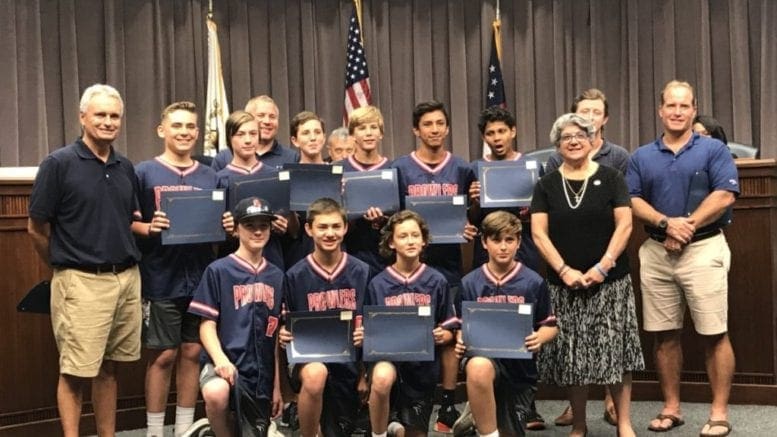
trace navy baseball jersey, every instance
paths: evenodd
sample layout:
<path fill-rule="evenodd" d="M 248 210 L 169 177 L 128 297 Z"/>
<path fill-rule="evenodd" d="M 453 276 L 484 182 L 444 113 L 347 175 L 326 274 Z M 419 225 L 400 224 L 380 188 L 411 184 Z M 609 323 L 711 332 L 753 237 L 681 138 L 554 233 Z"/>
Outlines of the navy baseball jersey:
<path fill-rule="evenodd" d="M 395 160 L 391 165 L 398 170 L 400 197 L 402 203 L 405 196 L 436 196 L 467 195 L 470 184 L 476 179 L 468 162 L 447 152 L 444 160 L 432 168 L 417 157 L 416 151 Z M 461 279 L 461 256 L 459 244 L 440 244 L 428 246 L 425 250 L 425 261 L 444 275 L 451 286 L 459 286 Z"/>
<path fill-rule="evenodd" d="M 453 302 L 449 302 L 449 289 L 448 282 L 442 274 L 427 265 L 422 263 L 414 273 L 406 277 L 390 266 L 377 275 L 369 284 L 367 297 L 365 302 L 372 305 L 397 306 L 430 306 L 433 312 L 436 324 L 448 329 L 458 328 L 458 320 L 455 316 Z M 422 392 L 427 392 L 434 389 L 439 380 L 439 353 L 432 362 L 403 362 L 395 364 L 403 382 L 409 384 L 415 390 Z"/>
<path fill-rule="evenodd" d="M 362 218 L 360 218 L 349 222 L 349 228 L 344 240 L 344 246 L 348 253 L 360 259 L 368 264 L 372 270 L 373 275 L 383 270 L 387 265 L 389 261 L 380 256 L 378 249 L 380 238 L 380 230 L 373 228 L 372 223 Z M 337 162 L 332 165 L 342 165 L 345 172 L 367 171 L 385 169 L 390 167 L 391 163 L 386 157 L 383 157 L 380 162 L 370 165 L 360 163 L 351 156 L 346 159 Z"/>
<path fill-rule="evenodd" d="M 363 303 L 370 277 L 368 265 L 360 260 L 343 252 L 341 261 L 330 273 L 316 261 L 311 253 L 289 269 L 286 274 L 286 290 L 285 295 L 286 309 L 291 312 L 298 311 L 323 311 L 336 309 L 353 310 L 357 315 L 361 315 Z"/>
<path fill-rule="evenodd" d="M 517 216 L 522 221 L 521 244 L 515 258 L 536 272 L 539 267 L 540 260 L 538 251 L 532 237 L 531 230 L 528 207 L 513 207 L 511 208 L 481 208 L 477 222 L 472 224 L 479 228 L 483 219 L 486 215 L 497 210 L 505 210 Z M 473 265 L 478 266 L 488 261 L 488 255 L 481 243 L 481 235 L 475 236 L 473 247 Z M 474 176 L 479 178 L 479 171 L 482 163 L 495 161 L 483 158 L 475 161 L 471 164 Z M 525 165 L 526 161 L 535 160 L 518 153 L 513 160 L 518 165 Z M 545 174 L 541 163 L 537 162 L 540 178 Z"/>
<path fill-rule="evenodd" d="M 534 329 L 537 330 L 541 325 L 554 326 L 557 322 L 551 304 L 549 291 L 545 282 L 538 274 L 520 263 L 516 263 L 515 267 L 503 277 L 499 278 L 491 272 L 485 264 L 469 273 L 463 278 L 460 299 L 464 301 L 470 301 L 500 303 L 513 303 L 517 304 L 530 303 L 534 305 Z M 535 360 L 524 360 L 500 359 L 514 381 L 522 381 L 536 384 L 537 374 Z"/>
<path fill-rule="evenodd" d="M 262 176 L 267 175 L 277 174 L 277 170 L 259 161 L 253 168 L 249 170 L 229 164 L 217 173 L 218 181 L 218 187 L 226 189 L 228 192 L 230 183 L 236 178 L 248 175 Z M 263 251 L 263 256 L 270 262 L 284 271 L 285 269 L 282 246 L 281 240 L 282 236 L 274 232 L 270 232 L 270 237 Z M 219 257 L 225 256 L 235 251 L 239 245 L 239 241 L 235 239 L 229 239 L 219 246 Z"/>
<path fill-rule="evenodd" d="M 284 278 L 283 272 L 265 259 L 256 269 L 248 262 L 233 254 L 212 262 L 206 269 L 189 307 L 189 312 L 216 322 L 219 341 L 225 354 L 238 370 L 241 377 L 259 398 L 271 400 L 273 387 L 274 375 L 275 340 L 280 317 Z"/>
<path fill-rule="evenodd" d="M 184 297 L 191 297 L 197 286 L 207 265 L 215 259 L 211 243 L 162 246 L 160 236 L 147 238 L 138 238 L 138 244 L 143 254 L 140 265 L 143 297 L 152 300 L 163 300 Z M 217 176 L 213 170 L 195 161 L 193 165 L 185 168 L 179 168 L 171 165 L 157 158 L 139 163 L 136 167 L 140 188 L 139 202 L 143 222 L 150 222 L 155 211 L 160 209 L 161 193 L 165 191 L 186 191 L 217 188 Z"/>

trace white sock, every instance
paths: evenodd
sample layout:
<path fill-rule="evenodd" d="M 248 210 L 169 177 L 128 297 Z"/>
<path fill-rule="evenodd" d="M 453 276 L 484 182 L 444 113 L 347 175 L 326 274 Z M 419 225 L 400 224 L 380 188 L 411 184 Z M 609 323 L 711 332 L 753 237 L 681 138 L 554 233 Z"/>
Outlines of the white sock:
<path fill-rule="evenodd" d="M 186 407 L 176 406 L 176 417 L 175 421 L 174 434 L 176 437 L 180 436 L 187 431 L 192 424 L 194 420 L 195 407 Z"/>
<path fill-rule="evenodd" d="M 147 428 L 146 437 L 163 437 L 165 416 L 165 412 L 164 411 L 156 413 L 150 412 L 147 411 Z"/>
<path fill-rule="evenodd" d="M 499 433 L 498 430 L 496 430 L 492 432 L 487 434 L 478 434 L 482 437 L 499 437 Z"/>
<path fill-rule="evenodd" d="M 380 433 L 378 433 L 372 432 L 372 437 L 387 437 L 387 430 L 386 432 Z"/>

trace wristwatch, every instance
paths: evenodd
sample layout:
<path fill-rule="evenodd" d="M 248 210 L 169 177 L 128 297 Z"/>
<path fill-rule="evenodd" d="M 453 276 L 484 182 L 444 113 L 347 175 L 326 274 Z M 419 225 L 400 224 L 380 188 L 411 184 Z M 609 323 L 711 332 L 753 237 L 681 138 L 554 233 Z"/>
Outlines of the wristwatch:
<path fill-rule="evenodd" d="M 666 230 L 668 225 L 668 219 L 665 215 L 664 217 L 662 217 L 658 223 L 658 228 L 661 230 Z"/>

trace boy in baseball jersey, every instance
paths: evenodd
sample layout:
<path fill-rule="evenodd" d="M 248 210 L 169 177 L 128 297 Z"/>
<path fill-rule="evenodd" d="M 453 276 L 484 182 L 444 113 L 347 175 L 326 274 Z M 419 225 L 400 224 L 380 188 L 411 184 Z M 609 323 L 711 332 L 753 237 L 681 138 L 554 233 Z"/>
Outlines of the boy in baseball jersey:
<path fill-rule="evenodd" d="M 379 109 L 373 106 L 365 106 L 356 109 L 350 113 L 348 129 L 350 135 L 354 138 L 355 152 L 343 160 L 335 162 L 334 165 L 342 165 L 344 172 L 355 172 L 377 170 L 389 168 L 391 164 L 387 157 L 380 155 L 380 144 L 383 137 L 384 125 L 383 117 Z M 349 222 L 349 230 L 345 237 L 345 243 L 346 251 L 370 265 L 374 275 L 386 268 L 386 260 L 379 254 L 378 247 L 380 239 L 380 229 L 385 223 L 387 218 L 379 208 L 371 207 L 363 217 Z"/>
<path fill-rule="evenodd" d="M 198 135 L 196 107 L 192 102 L 176 102 L 163 109 L 157 132 L 164 142 L 164 153 L 151 160 L 142 162 L 135 167 L 140 187 L 139 198 L 142 220 L 132 223 L 133 232 L 140 237 L 138 245 L 142 253 L 140 267 L 144 305 L 143 341 L 150 354 L 146 377 L 147 435 L 161 437 L 172 370 L 176 366 L 177 402 L 175 435 L 179 436 L 192 424 L 198 391 L 197 380 L 201 348 L 198 333 L 199 319 L 187 312 L 190 301 L 205 268 L 214 258 L 212 244 L 162 245 L 159 234 L 172 224 L 160 208 L 161 193 L 165 191 L 186 191 L 217 188 L 217 179 L 214 170 L 200 164 L 191 157 Z M 223 224 L 229 233 L 232 229 L 231 214 L 225 213 Z"/>
<path fill-rule="evenodd" d="M 199 332 L 207 357 L 200 376 L 200 384 L 210 426 L 217 436 L 232 435 L 233 425 L 230 413 L 230 391 L 235 387 L 235 379 L 239 373 L 241 387 L 249 392 L 259 406 L 260 420 L 257 426 L 266 433 L 270 418 L 280 412 L 281 402 L 275 351 L 276 335 L 280 317 L 284 278 L 283 272 L 263 258 L 263 250 L 269 240 L 271 225 L 276 218 L 265 201 L 254 196 L 239 201 L 232 213 L 236 222 L 239 247 L 233 254 L 215 261 L 208 266 L 189 307 L 189 312 L 201 317 Z"/>
<path fill-rule="evenodd" d="M 338 309 L 354 311 L 358 325 L 360 320 L 363 302 L 369 280 L 369 265 L 343 252 L 341 245 L 348 227 L 345 212 L 335 200 L 323 198 L 313 202 L 308 209 L 305 230 L 313 241 L 314 251 L 287 270 L 286 279 L 285 305 L 287 311 L 321 311 Z M 315 436 L 319 429 L 324 436 L 346 436 L 351 434 L 354 417 L 359 405 L 357 386 L 362 375 L 361 366 L 354 363 L 347 364 L 311 362 L 294 366 L 291 375 L 292 388 L 298 393 L 298 411 L 301 436 Z M 291 333 L 282 325 L 279 336 L 281 346 L 285 347 L 293 338 Z M 354 346 L 361 346 L 361 330 L 355 330 L 354 335 Z"/>
<path fill-rule="evenodd" d="M 450 295 L 447 281 L 444 276 L 420 260 L 422 251 L 429 241 L 429 230 L 423 219 L 415 212 L 404 210 L 390 217 L 381 237 L 380 246 L 381 253 L 387 258 L 394 258 L 394 262 L 374 278 L 369 285 L 366 303 L 373 305 L 392 306 L 428 306 L 435 319 L 435 329 L 428 334 L 433 336 L 435 344 L 440 345 L 452 342 L 454 337 L 452 329 L 458 325 Z M 434 390 L 439 379 L 439 360 L 427 362 L 396 362 L 381 361 L 371 365 L 369 371 L 370 389 L 369 408 L 373 436 L 386 436 L 390 407 L 394 409 L 400 422 L 405 429 L 405 436 L 426 436 L 433 405 Z"/>
<path fill-rule="evenodd" d="M 418 147 L 414 152 L 396 159 L 391 166 L 398 169 L 400 198 L 403 203 L 405 196 L 438 196 L 467 195 L 470 185 L 475 179 L 470 165 L 462 159 L 454 156 L 444 147 L 449 131 L 449 116 L 443 104 L 435 101 L 418 103 L 413 112 L 413 131 L 418 140 Z M 441 408 L 434 426 L 435 431 L 449 433 L 459 414 L 453 405 L 459 365 L 452 345 L 442 349 L 442 395 Z M 460 244 L 437 244 L 428 246 L 425 252 L 425 262 L 445 276 L 451 288 L 451 300 L 455 300 L 460 287 L 462 272 L 462 262 Z M 463 231 L 465 239 L 471 241 L 477 233 L 477 228 L 468 223 Z"/>
<path fill-rule="evenodd" d="M 464 277 L 462 281 L 461 301 L 504 303 L 530 303 L 534 305 L 534 332 L 525 338 L 526 348 L 532 352 L 538 352 L 543 344 L 552 340 L 557 333 L 556 320 L 551 307 L 549 291 L 543 279 L 536 273 L 514 259 L 520 245 L 521 221 L 514 215 L 505 211 L 495 211 L 486 216 L 481 225 L 482 243 L 489 257 L 487 262 Z M 463 360 L 463 366 L 467 375 L 467 392 L 473 419 L 480 436 L 524 436 L 526 416 L 530 410 L 537 381 L 537 370 L 534 360 L 496 359 L 476 356 Z M 459 331 L 455 352 L 462 358 L 466 350 Z"/>
<path fill-rule="evenodd" d="M 277 170 L 259 160 L 256 151 L 259 144 L 259 125 L 253 115 L 244 111 L 235 111 L 227 119 L 225 129 L 229 148 L 232 152 L 233 160 L 217 173 L 219 188 L 229 189 L 230 183 L 239 178 L 251 175 L 260 176 L 269 176 L 277 174 Z M 293 226 L 297 230 L 299 225 L 295 215 L 291 215 L 295 220 L 287 220 L 283 215 L 276 215 L 276 220 L 272 222 L 273 227 L 270 238 L 263 251 L 263 256 L 273 264 L 285 271 L 281 239 L 287 231 L 288 226 Z M 221 245 L 219 252 L 219 257 L 228 255 L 236 250 L 238 241 L 230 240 Z"/>

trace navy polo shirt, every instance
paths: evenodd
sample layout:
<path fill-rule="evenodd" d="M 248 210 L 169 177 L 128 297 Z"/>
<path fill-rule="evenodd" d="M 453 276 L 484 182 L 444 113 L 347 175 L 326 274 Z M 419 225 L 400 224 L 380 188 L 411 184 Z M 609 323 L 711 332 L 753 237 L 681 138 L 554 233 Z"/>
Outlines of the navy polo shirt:
<path fill-rule="evenodd" d="M 295 163 L 299 161 L 299 152 L 281 144 L 276 139 L 271 149 L 267 152 L 258 156 L 259 160 L 266 165 L 277 170 L 281 170 L 284 163 Z M 226 148 L 218 152 L 212 162 L 211 167 L 217 172 L 226 167 L 232 160 L 233 156 L 230 149 Z"/>
<path fill-rule="evenodd" d="M 131 162 L 111 148 L 111 152 L 105 164 L 79 139 L 74 143 L 57 150 L 44 159 L 40 165 L 29 202 L 29 215 L 33 220 L 50 223 L 51 227 L 50 244 L 50 261 L 52 266 L 59 267 L 91 266 L 137 262 L 140 257 L 130 226 L 138 210 L 137 196 L 138 182 Z"/>
<path fill-rule="evenodd" d="M 723 190 L 739 195 L 738 175 L 736 167 L 730 152 L 723 142 L 694 133 L 687 144 L 682 147 L 676 154 L 665 145 L 661 137 L 652 142 L 639 147 L 630 158 L 626 179 L 631 197 L 641 197 L 655 209 L 669 217 L 684 216 L 692 176 L 699 171 L 707 172 L 710 183 L 710 191 Z"/>

